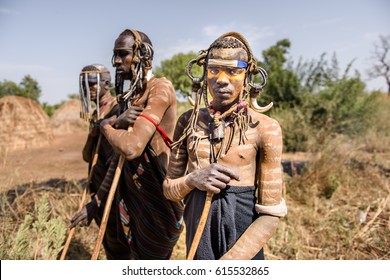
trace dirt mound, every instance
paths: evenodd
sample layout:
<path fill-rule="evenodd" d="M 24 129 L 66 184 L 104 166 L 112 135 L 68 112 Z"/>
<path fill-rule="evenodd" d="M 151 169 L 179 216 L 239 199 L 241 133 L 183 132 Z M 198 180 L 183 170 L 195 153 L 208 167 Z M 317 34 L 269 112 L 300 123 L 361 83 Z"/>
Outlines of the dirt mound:
<path fill-rule="evenodd" d="M 76 99 L 70 99 L 63 104 L 56 110 L 51 119 L 52 124 L 55 135 L 64 134 L 68 134 L 69 132 L 80 131 L 80 130 L 84 131 L 88 129 L 88 123 L 80 118 L 80 101 Z"/>
<path fill-rule="evenodd" d="M 50 124 L 50 120 L 46 113 L 42 109 L 37 102 L 31 99 L 17 96 L 7 96 L 0 99 L 0 121 L 1 125 L 0 136 L 0 151 L 14 150 L 45 146 L 51 142 L 53 138 L 53 132 Z"/>

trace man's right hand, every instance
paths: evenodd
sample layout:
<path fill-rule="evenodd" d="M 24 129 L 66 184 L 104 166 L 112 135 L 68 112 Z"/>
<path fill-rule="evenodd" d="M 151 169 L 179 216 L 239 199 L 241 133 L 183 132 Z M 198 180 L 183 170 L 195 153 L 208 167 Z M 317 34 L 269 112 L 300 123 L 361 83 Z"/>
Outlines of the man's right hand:
<path fill-rule="evenodd" d="M 97 120 L 97 122 L 96 120 L 90 129 L 90 133 L 89 131 L 90 136 L 95 137 L 97 137 L 99 135 L 100 129 L 100 124 L 101 120 Z"/>
<path fill-rule="evenodd" d="M 190 173 L 186 179 L 185 182 L 187 185 L 194 188 L 195 187 L 203 191 L 209 191 L 215 193 L 215 194 L 220 193 L 221 190 L 224 189 L 231 179 L 239 180 L 239 176 L 234 172 L 230 169 L 217 163 L 213 163 L 206 167 L 201 169 L 196 170 Z"/>
<path fill-rule="evenodd" d="M 95 199 L 92 200 L 92 201 L 87 204 L 71 219 L 71 223 L 70 228 L 71 229 L 77 225 L 80 224 L 80 226 L 89 226 L 93 218 L 97 213 L 99 208 Z"/>

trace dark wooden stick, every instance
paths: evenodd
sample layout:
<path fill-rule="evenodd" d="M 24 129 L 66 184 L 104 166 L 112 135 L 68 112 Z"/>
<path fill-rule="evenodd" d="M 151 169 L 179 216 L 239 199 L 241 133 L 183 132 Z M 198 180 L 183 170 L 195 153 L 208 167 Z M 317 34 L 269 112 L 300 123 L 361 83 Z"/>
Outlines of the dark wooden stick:
<path fill-rule="evenodd" d="M 99 230 L 98 238 L 91 260 L 97 260 L 97 259 L 99 252 L 104 236 L 108 221 L 109 214 L 111 209 L 112 203 L 115 196 L 116 191 L 124 162 L 126 158 L 122 155 L 121 155 L 118 163 L 112 183 L 106 202 L 102 219 L 101 224 Z"/>
<path fill-rule="evenodd" d="M 91 170 L 90 170 L 86 185 L 83 192 L 82 198 L 80 202 L 78 212 L 79 210 L 80 212 L 84 205 L 87 195 L 88 191 L 92 178 L 93 171 L 98 159 L 98 154 L 100 147 L 102 135 L 100 133 L 97 143 L 96 147 L 91 166 Z M 75 227 L 73 227 L 70 231 L 60 258 L 60 260 L 64 260 L 67 252 L 69 248 L 70 243 L 75 231 Z"/>

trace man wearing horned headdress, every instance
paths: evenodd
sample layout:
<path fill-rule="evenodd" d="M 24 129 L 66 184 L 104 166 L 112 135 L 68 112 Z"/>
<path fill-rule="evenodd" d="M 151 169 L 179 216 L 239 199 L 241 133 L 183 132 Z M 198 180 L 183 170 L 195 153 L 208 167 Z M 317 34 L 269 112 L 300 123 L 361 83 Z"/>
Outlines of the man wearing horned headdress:
<path fill-rule="evenodd" d="M 185 201 L 184 219 L 186 228 L 186 242 L 188 255 L 198 229 L 204 206 L 209 198 L 210 207 L 207 213 L 207 219 L 194 255 L 194 259 L 264 259 L 263 247 L 275 231 L 280 217 L 286 216 L 287 210 L 282 194 L 282 170 L 281 165 L 282 143 L 282 133 L 278 122 L 262 113 L 269 109 L 273 104 L 261 108 L 256 101 L 257 95 L 266 82 L 267 75 L 264 69 L 258 67 L 248 43 L 239 33 L 230 32 L 221 36 L 206 50 L 201 52 L 198 58 L 190 62 L 189 66 L 195 63 L 205 68 L 202 78 L 193 78 L 189 70 L 188 74 L 199 89 L 196 95 L 195 107 L 181 115 L 175 128 L 173 148 L 170 157 L 168 172 L 163 185 L 165 196 L 173 201 Z M 255 84 L 252 79 L 258 73 L 262 78 L 262 84 Z M 206 108 L 199 108 L 203 97 Z M 207 94 L 207 89 L 212 97 L 210 102 Z"/>
<path fill-rule="evenodd" d="M 144 109 L 130 129 L 122 129 L 115 126 L 116 116 L 103 120 L 100 124 L 100 130 L 116 152 L 116 158 L 112 160 L 108 171 L 94 199 L 94 203 L 99 207 L 105 200 L 113 179 L 119 156 L 126 158 L 119 181 L 116 199 L 116 206 L 119 214 L 121 231 L 118 235 L 118 239 L 129 248 L 127 259 L 169 259 L 182 230 L 182 217 L 183 207 L 182 202 L 172 202 L 164 197 L 162 185 L 165 176 L 176 117 L 176 96 L 172 83 L 165 78 L 155 78 L 152 73 L 153 46 L 147 35 L 136 30 L 125 29 L 115 41 L 112 63 L 116 70 L 115 85 L 121 112 L 136 105 Z M 129 89 L 124 88 L 125 81 L 129 81 Z M 123 259 L 123 255 L 117 257 Z"/>
<path fill-rule="evenodd" d="M 93 155 L 95 150 L 98 138 L 100 134 L 99 127 L 96 123 L 103 118 L 117 114 L 117 105 L 116 98 L 110 94 L 111 80 L 111 76 L 109 70 L 104 66 L 100 64 L 92 64 L 84 67 L 80 74 L 80 87 L 81 109 L 81 117 L 90 122 L 90 124 L 88 137 L 83 149 L 82 154 L 85 161 L 91 164 Z M 100 153 L 97 164 L 94 168 L 96 175 L 92 177 L 89 187 L 90 194 L 95 194 L 102 181 L 109 166 L 105 167 L 113 151 L 107 140 L 103 139 L 103 143 L 101 144 L 98 152 Z M 95 109 L 93 109 L 93 105 L 95 105 Z"/>

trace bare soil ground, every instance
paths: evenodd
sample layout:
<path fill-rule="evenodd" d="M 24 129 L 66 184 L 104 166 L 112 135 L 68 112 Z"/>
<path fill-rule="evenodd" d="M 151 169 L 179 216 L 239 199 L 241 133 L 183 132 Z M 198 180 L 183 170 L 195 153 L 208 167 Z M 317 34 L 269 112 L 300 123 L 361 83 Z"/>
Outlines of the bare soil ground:
<path fill-rule="evenodd" d="M 4 151 L 0 157 L 0 190 L 4 190 L 17 185 L 29 183 L 37 183 L 49 180 L 55 178 L 62 178 L 68 180 L 79 180 L 87 177 L 87 163 L 83 161 L 81 152 L 87 136 L 87 131 L 76 131 L 72 133 L 64 135 L 56 135 L 52 141 L 51 145 L 39 148 L 15 151 Z"/>

